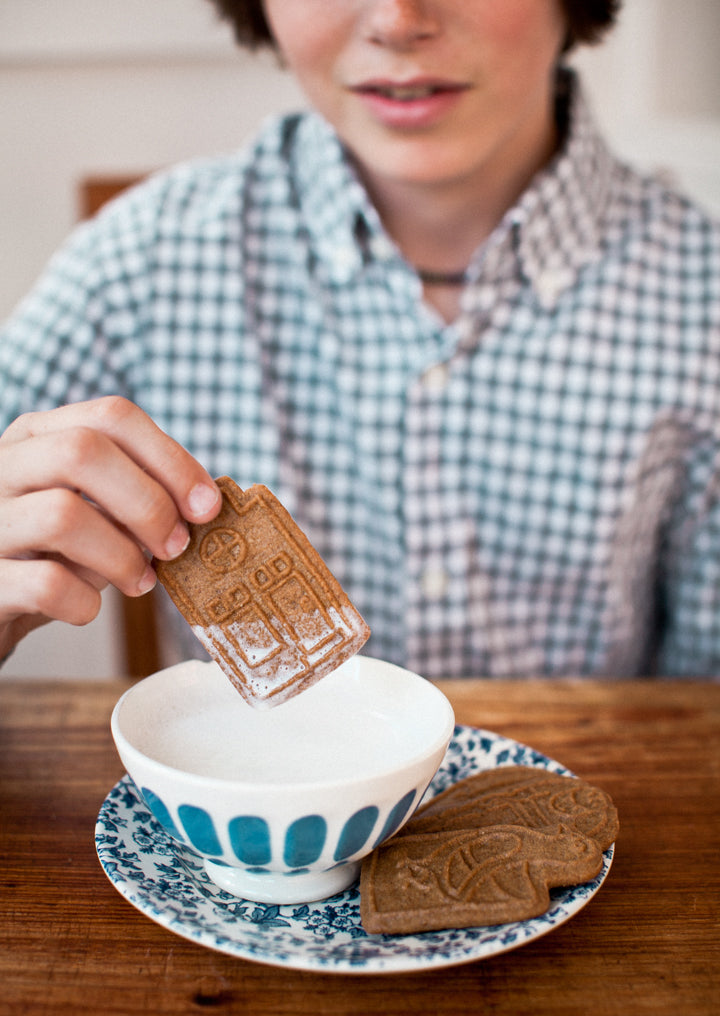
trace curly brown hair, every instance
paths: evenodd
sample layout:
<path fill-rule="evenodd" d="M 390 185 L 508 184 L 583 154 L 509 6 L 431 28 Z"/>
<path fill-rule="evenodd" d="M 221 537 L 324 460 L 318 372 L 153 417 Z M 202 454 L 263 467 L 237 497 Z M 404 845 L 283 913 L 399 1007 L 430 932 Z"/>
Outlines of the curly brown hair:
<path fill-rule="evenodd" d="M 560 0 L 568 26 L 568 31 L 563 49 L 567 51 L 579 44 L 593 44 L 600 41 L 607 30 L 614 24 L 623 0 Z M 222 18 L 232 24 L 236 41 L 243 46 L 252 49 L 264 47 L 274 48 L 275 43 L 264 13 L 262 0 L 210 0 Z"/>

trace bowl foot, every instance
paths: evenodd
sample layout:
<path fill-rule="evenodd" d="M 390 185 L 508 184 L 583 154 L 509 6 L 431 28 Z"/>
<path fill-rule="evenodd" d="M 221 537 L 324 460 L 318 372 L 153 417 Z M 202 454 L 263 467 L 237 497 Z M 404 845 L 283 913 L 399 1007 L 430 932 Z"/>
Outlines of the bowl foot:
<path fill-rule="evenodd" d="M 360 869 L 359 862 L 353 862 L 322 872 L 302 872 L 295 874 L 265 873 L 219 865 L 205 858 L 204 864 L 207 874 L 216 885 L 235 896 L 257 902 L 281 905 L 305 903 L 327 898 L 346 889 L 357 879 Z"/>

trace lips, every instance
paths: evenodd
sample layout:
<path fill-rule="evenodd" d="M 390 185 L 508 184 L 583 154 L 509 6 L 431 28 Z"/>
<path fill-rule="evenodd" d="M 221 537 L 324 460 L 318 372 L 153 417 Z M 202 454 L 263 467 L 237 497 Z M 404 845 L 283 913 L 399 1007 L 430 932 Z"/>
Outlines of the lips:
<path fill-rule="evenodd" d="M 375 94 L 388 99 L 403 102 L 418 101 L 448 90 L 458 91 L 456 86 L 425 84 L 369 84 L 361 87 L 358 91 L 367 94 Z"/>
<path fill-rule="evenodd" d="M 442 79 L 423 78 L 404 81 L 380 79 L 365 81 L 351 89 L 360 99 L 374 117 L 387 126 L 397 128 L 427 127 L 443 117 L 459 100 L 468 87 L 466 84 Z"/>

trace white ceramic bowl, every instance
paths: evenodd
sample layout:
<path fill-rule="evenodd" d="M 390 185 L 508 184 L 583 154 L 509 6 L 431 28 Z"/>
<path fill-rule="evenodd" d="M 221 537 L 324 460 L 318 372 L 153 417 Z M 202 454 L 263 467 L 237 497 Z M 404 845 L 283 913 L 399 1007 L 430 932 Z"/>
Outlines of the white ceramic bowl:
<path fill-rule="evenodd" d="M 349 886 L 357 877 L 360 859 L 404 824 L 413 812 L 444 757 L 455 723 L 449 700 L 432 684 L 415 674 L 388 663 L 357 655 L 302 694 L 267 712 L 248 707 L 216 664 L 190 661 L 161 671 L 135 684 L 116 704 L 110 725 L 120 758 L 154 816 L 174 839 L 202 856 L 211 880 L 233 894 L 261 902 L 296 903 L 325 898 Z"/>

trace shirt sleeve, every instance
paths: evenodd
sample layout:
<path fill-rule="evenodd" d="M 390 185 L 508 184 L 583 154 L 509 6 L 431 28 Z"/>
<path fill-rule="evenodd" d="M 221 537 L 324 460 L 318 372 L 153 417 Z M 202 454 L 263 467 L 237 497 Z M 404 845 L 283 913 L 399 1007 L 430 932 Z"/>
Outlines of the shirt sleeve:
<path fill-rule="evenodd" d="M 140 194 L 120 200 L 95 219 L 78 227 L 50 262 L 38 282 L 0 331 L 0 433 L 22 412 L 49 409 L 59 405 L 109 394 L 121 394 L 132 397 L 134 371 L 138 370 L 145 311 L 149 297 L 149 223 Z"/>
<path fill-rule="evenodd" d="M 686 496 L 671 525 L 663 573 L 660 577 L 661 598 L 662 636 L 658 658 L 658 674 L 667 677 L 713 677 L 720 680 L 720 448 L 717 442 L 708 438 L 694 446 L 687 473 Z"/>

